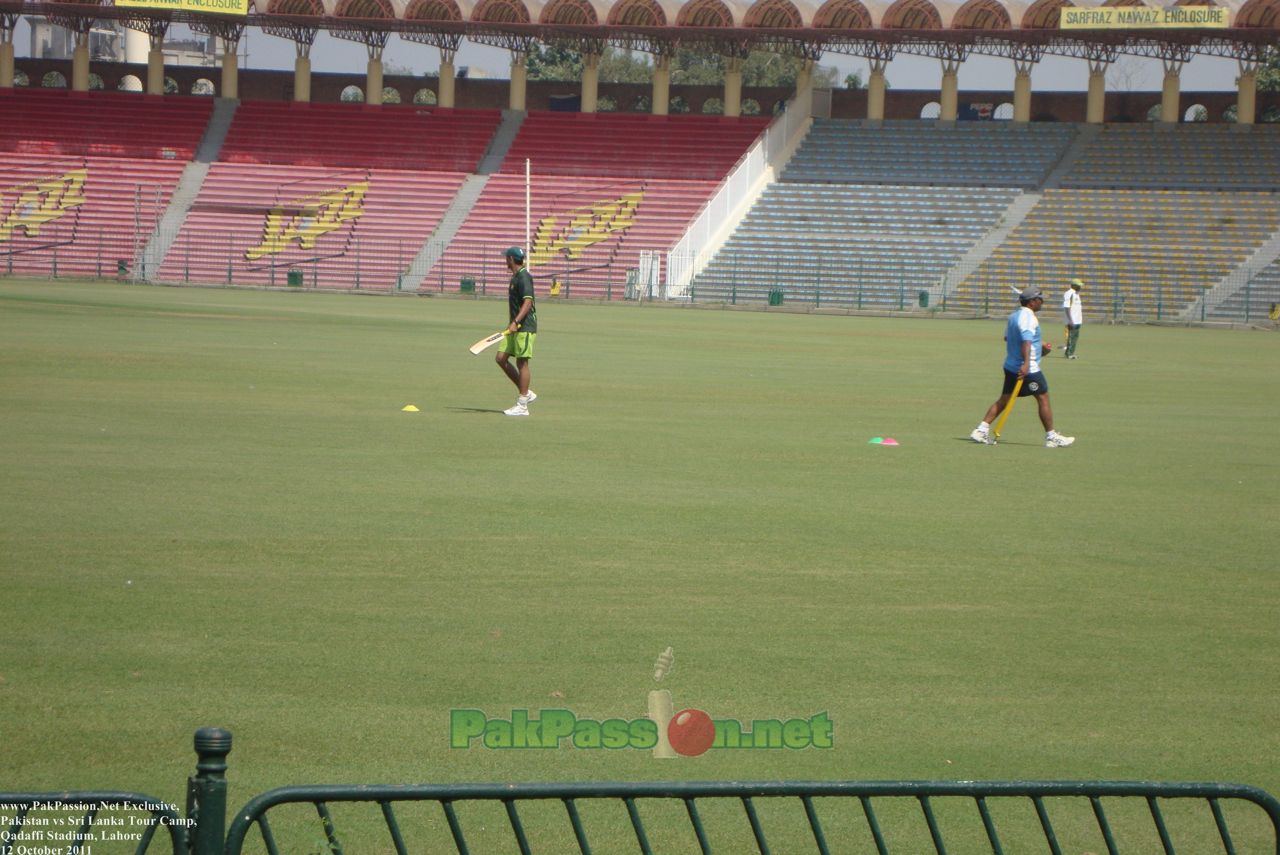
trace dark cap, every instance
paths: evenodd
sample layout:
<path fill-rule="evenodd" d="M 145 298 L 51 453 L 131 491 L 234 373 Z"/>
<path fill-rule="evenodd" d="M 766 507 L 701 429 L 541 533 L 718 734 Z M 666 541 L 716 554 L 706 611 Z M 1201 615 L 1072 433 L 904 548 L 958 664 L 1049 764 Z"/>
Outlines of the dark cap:
<path fill-rule="evenodd" d="M 504 257 L 512 259 L 518 263 L 523 263 L 525 259 L 525 254 L 523 249 L 517 246 L 512 246 L 504 251 Z"/>
<path fill-rule="evenodd" d="M 1036 286 L 1028 286 L 1020 292 L 1019 297 L 1020 302 L 1024 305 L 1036 299 L 1043 299 L 1043 295 L 1040 288 Z"/>

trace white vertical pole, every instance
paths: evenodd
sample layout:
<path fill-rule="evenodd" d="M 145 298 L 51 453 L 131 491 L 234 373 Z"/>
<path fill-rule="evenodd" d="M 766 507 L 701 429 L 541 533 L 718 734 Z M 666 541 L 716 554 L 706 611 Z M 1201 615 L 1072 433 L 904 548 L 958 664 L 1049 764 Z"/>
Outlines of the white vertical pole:
<path fill-rule="evenodd" d="M 526 181 L 525 218 L 525 239 L 524 246 L 527 259 L 531 256 L 531 190 L 530 159 L 526 157 L 526 164 L 525 177 Z"/>

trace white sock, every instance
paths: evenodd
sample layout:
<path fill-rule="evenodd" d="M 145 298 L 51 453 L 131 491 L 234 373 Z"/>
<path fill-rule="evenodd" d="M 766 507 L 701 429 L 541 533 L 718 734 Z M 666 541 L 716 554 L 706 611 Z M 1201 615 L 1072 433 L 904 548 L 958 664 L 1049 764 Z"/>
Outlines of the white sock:
<path fill-rule="evenodd" d="M 988 432 L 990 428 L 990 424 L 985 421 L 981 421 L 977 429 L 979 431 L 984 433 Z"/>
<path fill-rule="evenodd" d="M 518 397 L 517 402 L 521 405 L 527 405 L 529 401 L 528 395 L 522 395 Z"/>

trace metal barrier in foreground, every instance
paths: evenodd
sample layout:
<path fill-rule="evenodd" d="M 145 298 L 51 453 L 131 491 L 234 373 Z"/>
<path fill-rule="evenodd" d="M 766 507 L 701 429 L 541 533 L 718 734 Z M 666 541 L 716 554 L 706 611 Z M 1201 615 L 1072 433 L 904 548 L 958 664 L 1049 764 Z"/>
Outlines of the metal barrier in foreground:
<path fill-rule="evenodd" d="M 247 852 L 344 855 L 346 851 L 476 853 L 517 850 L 522 853 L 663 852 L 744 853 L 861 851 L 900 855 L 1037 852 L 1055 855 L 1080 852 L 1083 837 L 1092 852 L 1209 855 L 1280 854 L 1280 800 L 1258 787 L 1222 783 L 975 781 L 860 782 L 856 781 L 678 782 L 316 786 L 282 787 L 254 797 L 227 823 L 227 761 L 233 738 L 224 728 L 202 728 L 195 733 L 198 767 L 187 783 L 186 816 L 174 805 L 132 792 L 0 792 L 0 855 L 112 855 L 126 851 L 180 855 L 242 855 Z M 347 821 L 345 842 L 336 815 Z"/>
<path fill-rule="evenodd" d="M 803 810 L 812 852 L 829 855 L 831 848 L 815 799 L 846 799 L 859 814 L 878 855 L 904 850 L 891 850 L 875 805 L 890 799 L 909 799 L 918 803 L 920 817 L 936 855 L 946 855 L 948 848 L 935 803 L 943 799 L 958 799 L 973 803 L 985 834 L 983 849 L 997 855 L 1010 851 L 998 830 L 990 799 L 1020 799 L 1029 801 L 1037 816 L 1046 852 L 1063 855 L 1046 800 L 1067 797 L 1087 800 L 1108 855 L 1122 853 L 1102 800 L 1125 796 L 1144 800 L 1165 855 L 1178 852 L 1160 800 L 1202 800 L 1216 828 L 1219 851 L 1232 855 L 1238 852 L 1221 805 L 1224 800 L 1240 800 L 1260 807 L 1270 819 L 1273 835 L 1280 833 L 1280 802 L 1263 790 L 1246 786 L 1209 783 L 1096 782 L 715 782 L 561 783 L 505 785 L 343 786 L 305 786 L 276 789 L 252 799 L 236 816 L 227 832 L 226 855 L 240 855 L 252 827 L 257 826 L 267 853 L 280 855 L 267 814 L 270 809 L 287 804 L 312 804 L 329 852 L 339 855 L 345 852 L 329 805 L 359 801 L 380 809 L 388 838 L 383 845 L 401 855 L 409 853 L 395 809 L 397 803 L 426 801 L 439 804 L 457 854 L 480 852 L 468 840 L 456 806 L 477 800 L 502 804 L 513 840 L 523 855 L 535 852 L 519 807 L 540 800 L 560 801 L 579 853 L 592 853 L 589 831 L 579 808 L 588 800 L 620 802 L 625 808 L 636 851 L 648 855 L 661 850 L 650 844 L 651 833 L 642 816 L 641 805 L 654 800 L 675 800 L 682 803 L 699 850 L 706 855 L 714 850 L 699 806 L 713 800 L 737 802 L 757 852 L 767 855 L 773 851 L 758 802 L 768 799 L 793 799 Z M 1208 855 L 1202 847 L 1188 850 L 1195 855 Z M 614 852 L 620 841 L 607 841 Z"/>

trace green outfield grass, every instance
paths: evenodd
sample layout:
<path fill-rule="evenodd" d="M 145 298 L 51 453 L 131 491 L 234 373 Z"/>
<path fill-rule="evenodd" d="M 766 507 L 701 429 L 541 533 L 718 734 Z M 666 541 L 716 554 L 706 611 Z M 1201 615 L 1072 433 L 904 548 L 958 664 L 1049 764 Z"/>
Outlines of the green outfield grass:
<path fill-rule="evenodd" d="M 1136 779 L 1237 781 L 1280 793 L 1280 620 L 1279 337 L 1262 332 L 1086 325 L 1076 361 L 1045 360 L 1059 427 L 1076 446 L 1045 450 L 1032 404 L 1019 403 L 997 448 L 965 440 L 999 389 L 1002 322 L 870 318 L 546 302 L 541 306 L 531 419 L 504 418 L 515 392 L 486 355 L 471 357 L 466 346 L 505 321 L 505 302 L 0 280 L 0 733 L 0 789 L 128 788 L 182 803 L 193 729 L 214 724 L 231 729 L 230 803 L 283 784 L 676 779 Z M 743 720 L 831 715 L 833 750 L 713 751 L 699 758 L 659 761 L 643 750 L 451 750 L 449 711 L 563 708 L 594 719 L 643 717 L 657 654 L 670 645 L 674 704 Z M 1044 310 L 1047 339 L 1062 340 L 1058 312 Z M 897 449 L 867 444 L 874 435 L 897 438 Z"/>

